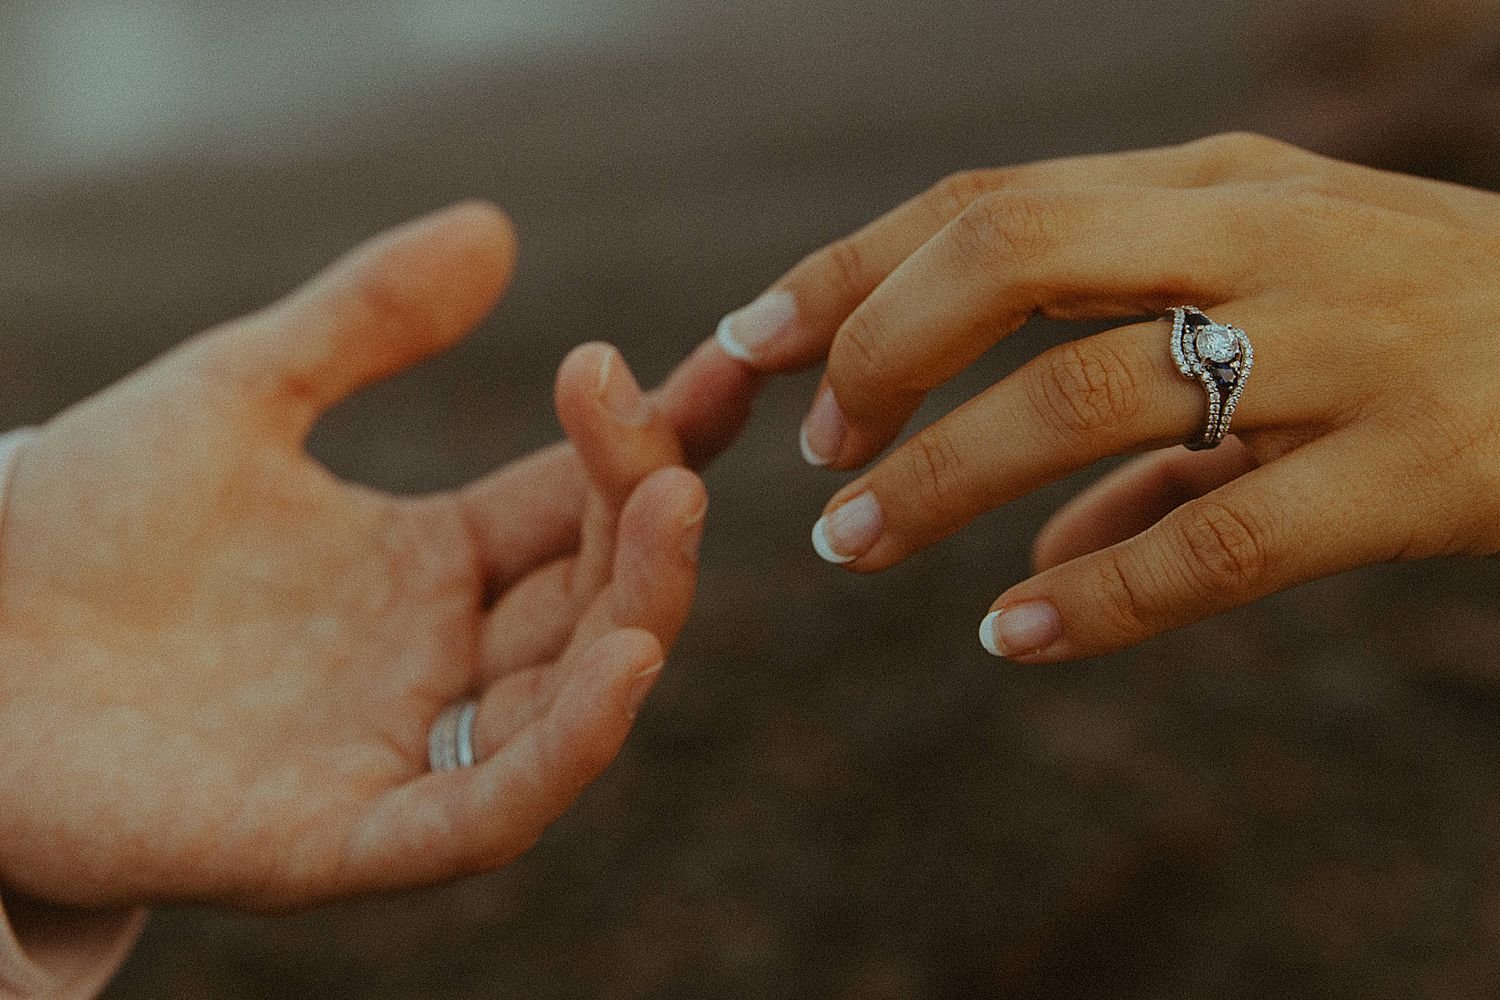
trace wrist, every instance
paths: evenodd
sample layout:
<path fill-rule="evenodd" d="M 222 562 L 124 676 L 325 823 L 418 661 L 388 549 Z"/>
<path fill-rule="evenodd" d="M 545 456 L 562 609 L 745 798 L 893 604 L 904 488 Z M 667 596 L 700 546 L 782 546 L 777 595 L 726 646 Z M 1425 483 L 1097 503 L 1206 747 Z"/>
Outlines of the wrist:
<path fill-rule="evenodd" d="M 97 993 L 121 965 L 139 935 L 145 918 L 145 910 L 126 908 L 75 910 L 29 900 L 9 886 L 0 899 L 0 996 L 90 997 Z M 10 488 L 19 457 L 38 432 L 26 427 L 0 436 L 0 575 L 4 575 Z M 12 631 L 15 625 L 0 614 L 0 630 Z M 0 648 L 13 645 L 14 635 L 0 635 Z"/>
<path fill-rule="evenodd" d="M 25 665 L 35 661 L 34 651 L 22 640 L 23 629 L 3 601 L 6 590 L 0 585 L 0 704 L 10 705 L 14 700 L 14 680 L 30 672 Z M 0 581 L 7 577 L 7 547 L 11 489 L 20 454 L 38 433 L 32 428 L 23 428 L 0 435 Z M 18 830 L 16 819 L 24 807 L 24 790 L 8 787 L 0 790 L 0 814 L 11 821 L 0 826 L 0 885 L 6 892 L 0 895 L 0 902 L 16 888 L 11 880 L 14 849 L 13 838 Z M 15 759 L 7 748 L 9 741 L 23 736 L 26 726 L 17 726 L 14 719 L 0 711 L 0 757 L 10 762 Z M 0 950 L 5 947 L 10 930 L 4 919 L 4 910 L 0 908 Z M 16 801 L 9 801 L 14 794 Z"/>

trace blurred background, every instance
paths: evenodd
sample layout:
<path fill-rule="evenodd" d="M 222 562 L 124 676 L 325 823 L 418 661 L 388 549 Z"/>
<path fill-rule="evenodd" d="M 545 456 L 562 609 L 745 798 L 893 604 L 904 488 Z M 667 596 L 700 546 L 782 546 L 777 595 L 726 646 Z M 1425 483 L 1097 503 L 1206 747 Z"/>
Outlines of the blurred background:
<path fill-rule="evenodd" d="M 772 385 L 747 436 L 714 470 L 702 599 L 672 665 L 618 764 L 530 854 L 505 871 L 457 885 L 274 920 L 189 908 L 158 912 L 111 998 L 420 997 L 1471 997 L 1500 995 L 1500 564 L 1474 560 L 1371 569 L 1300 589 L 1121 654 L 1070 667 L 1018 670 L 983 656 L 973 630 L 992 597 L 1023 574 L 1032 533 L 1094 470 L 992 514 L 897 571 L 863 580 L 819 563 L 806 530 L 840 478 L 802 465 L 794 438 L 815 374 Z M 41 421 L 201 328 L 264 303 L 379 228 L 465 195 L 494 198 L 515 215 L 525 247 L 513 295 L 469 345 L 334 412 L 313 446 L 341 474 L 402 492 L 453 486 L 558 435 L 548 402 L 554 366 L 575 342 L 607 337 L 652 381 L 793 261 L 958 168 L 1181 141 L 1231 127 L 1252 127 L 1360 161 L 1500 187 L 1500 5 L 1493 0 L 1214 0 L 930 0 L 405 0 L 309 4 L 284 0 L 7 0 L 0 16 L 0 425 Z M 924 423 L 1078 326 L 1031 325 L 930 402 Z"/>

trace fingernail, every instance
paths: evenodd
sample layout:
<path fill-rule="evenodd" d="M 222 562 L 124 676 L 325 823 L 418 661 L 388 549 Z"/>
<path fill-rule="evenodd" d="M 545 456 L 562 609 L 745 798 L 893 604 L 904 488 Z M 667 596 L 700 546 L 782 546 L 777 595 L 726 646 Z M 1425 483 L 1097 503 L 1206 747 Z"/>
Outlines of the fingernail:
<path fill-rule="evenodd" d="M 664 663 L 658 663 L 639 672 L 631 678 L 629 690 L 627 696 L 627 710 L 628 718 L 635 719 L 645 701 L 654 687 L 664 667 Z"/>
<path fill-rule="evenodd" d="M 649 420 L 649 409 L 642 391 L 629 369 L 613 349 L 606 351 L 601 364 L 597 387 L 599 397 L 606 411 L 620 422 L 628 426 L 642 426 Z"/>
<path fill-rule="evenodd" d="M 1062 624 L 1057 610 L 1049 601 L 1033 600 L 996 610 L 985 616 L 980 626 L 979 637 L 986 651 L 995 656 L 1006 657 L 1029 654 L 1044 650 L 1061 636 Z"/>
<path fill-rule="evenodd" d="M 741 309 L 723 318 L 716 332 L 716 338 L 726 353 L 742 361 L 751 361 L 757 350 L 790 326 L 797 316 L 796 300 L 790 291 L 769 291 Z"/>
<path fill-rule="evenodd" d="M 700 548 L 706 520 L 707 504 L 684 526 L 681 542 L 683 551 L 689 561 L 696 564 L 699 559 Z"/>
<path fill-rule="evenodd" d="M 813 527 L 812 538 L 815 550 L 825 561 L 836 564 L 846 564 L 864 554 L 877 540 L 883 527 L 883 516 L 879 503 L 871 493 L 866 491 L 819 519 Z"/>
<path fill-rule="evenodd" d="M 847 428 L 847 423 L 831 387 L 825 387 L 815 401 L 801 427 L 799 442 L 804 459 L 814 466 L 825 466 L 840 453 Z"/>
<path fill-rule="evenodd" d="M 827 465 L 827 461 L 813 451 L 809 442 L 807 423 L 804 421 L 799 430 L 799 445 L 802 456 L 808 464 L 819 467 Z"/>

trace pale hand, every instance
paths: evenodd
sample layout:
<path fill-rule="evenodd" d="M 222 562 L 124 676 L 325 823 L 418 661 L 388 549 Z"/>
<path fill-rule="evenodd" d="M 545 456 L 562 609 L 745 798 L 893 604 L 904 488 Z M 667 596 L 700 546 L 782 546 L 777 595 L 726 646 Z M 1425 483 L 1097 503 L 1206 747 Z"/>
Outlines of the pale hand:
<path fill-rule="evenodd" d="M 504 216 L 484 205 L 463 205 L 396 231 L 362 249 L 283 303 L 198 338 L 151 367 L 51 422 L 20 456 L 0 552 L 0 886 L 51 902 L 91 906 L 189 899 L 282 910 L 358 893 L 424 884 L 498 867 L 527 849 L 616 755 L 691 605 L 706 495 L 682 458 L 706 459 L 739 429 L 754 391 L 753 376 L 718 352 L 700 350 L 655 397 L 643 398 L 616 352 L 599 344 L 575 351 L 559 373 L 557 408 L 572 441 L 526 458 L 459 492 L 403 499 L 339 481 L 304 453 L 302 441 L 321 413 L 344 396 L 455 343 L 490 310 L 510 276 L 515 245 Z M 477 768 L 427 774 L 427 727 L 444 706 L 469 694 L 481 698 L 476 727 Z"/>

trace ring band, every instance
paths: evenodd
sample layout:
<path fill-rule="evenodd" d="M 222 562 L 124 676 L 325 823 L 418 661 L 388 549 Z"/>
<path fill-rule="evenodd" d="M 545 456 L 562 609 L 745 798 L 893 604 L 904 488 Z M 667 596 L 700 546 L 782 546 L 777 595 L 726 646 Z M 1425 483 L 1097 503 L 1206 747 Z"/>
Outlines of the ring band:
<path fill-rule="evenodd" d="M 477 712 L 477 700 L 465 699 L 447 706 L 436 718 L 429 732 L 428 743 L 430 769 L 434 772 L 445 772 L 474 766 L 475 760 L 473 736 L 474 723 Z"/>
<path fill-rule="evenodd" d="M 1202 310 L 1192 306 L 1180 306 L 1169 310 L 1165 317 L 1172 322 L 1171 349 L 1174 360 L 1182 374 L 1203 384 L 1207 398 L 1205 430 L 1185 443 L 1191 451 L 1215 448 L 1228 433 L 1231 421 L 1253 365 L 1254 353 L 1248 337 L 1242 329 L 1213 322 Z"/>

